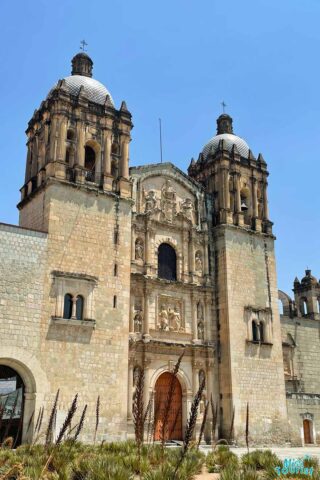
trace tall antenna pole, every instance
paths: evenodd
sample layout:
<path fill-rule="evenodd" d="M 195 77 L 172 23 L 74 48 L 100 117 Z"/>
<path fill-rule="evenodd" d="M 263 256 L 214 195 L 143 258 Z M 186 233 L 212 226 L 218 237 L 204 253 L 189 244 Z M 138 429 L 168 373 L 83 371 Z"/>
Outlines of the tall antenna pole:
<path fill-rule="evenodd" d="M 159 117 L 159 123 L 160 139 L 160 154 L 161 164 L 163 161 L 162 144 L 162 127 L 161 120 Z"/>

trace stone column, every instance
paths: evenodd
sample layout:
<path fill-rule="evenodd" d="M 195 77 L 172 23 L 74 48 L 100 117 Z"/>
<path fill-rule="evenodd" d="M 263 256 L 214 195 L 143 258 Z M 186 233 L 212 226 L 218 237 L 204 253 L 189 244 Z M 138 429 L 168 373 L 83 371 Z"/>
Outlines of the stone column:
<path fill-rule="evenodd" d="M 103 166 L 103 174 L 106 175 L 111 175 L 111 151 L 112 135 L 112 131 L 110 130 L 105 130 L 104 135 L 104 145 Z"/>
<path fill-rule="evenodd" d="M 208 250 L 208 235 L 205 235 L 204 240 L 204 245 L 203 249 L 204 253 L 204 275 L 208 275 L 209 273 L 209 267 Z"/>
<path fill-rule="evenodd" d="M 129 144 L 130 138 L 126 136 L 122 138 L 121 147 L 121 176 L 125 178 L 129 178 Z"/>
<path fill-rule="evenodd" d="M 152 254 L 152 249 L 153 231 L 150 227 L 148 223 L 146 224 L 145 243 L 145 260 L 147 267 L 147 274 L 151 276 L 153 264 L 152 263 L 153 259 Z"/>
<path fill-rule="evenodd" d="M 150 397 L 151 390 L 150 387 L 150 360 L 145 358 L 144 363 L 144 395 L 143 393 L 144 401 L 144 412 L 146 411 Z"/>
<path fill-rule="evenodd" d="M 50 150 L 49 159 L 51 162 L 56 160 L 56 144 L 57 124 L 57 119 L 54 115 L 51 121 L 50 134 Z"/>
<path fill-rule="evenodd" d="M 66 153 L 66 136 L 67 126 L 66 119 L 61 117 L 60 122 L 60 126 L 59 143 L 59 151 L 58 158 L 59 160 L 64 162 L 65 161 Z"/>
<path fill-rule="evenodd" d="M 130 312 L 129 325 L 129 333 L 134 333 L 134 311 L 135 313 L 134 305 L 134 298 L 131 294 Z"/>
<path fill-rule="evenodd" d="M 198 339 L 198 334 L 197 315 L 197 311 L 196 307 L 197 303 L 195 298 L 193 294 L 191 297 L 191 306 L 192 326 L 192 334 L 193 342 L 196 343 Z"/>
<path fill-rule="evenodd" d="M 85 151 L 84 147 L 85 143 L 85 135 L 84 128 L 81 123 L 82 122 L 78 122 L 77 125 L 77 149 L 76 160 L 76 164 L 82 167 L 84 167 L 85 159 Z"/>
<path fill-rule="evenodd" d="M 256 218 L 258 217 L 258 192 L 257 194 L 258 186 L 257 179 L 253 177 L 252 180 L 252 191 L 253 209 L 253 217 Z"/>
<path fill-rule="evenodd" d="M 206 341 L 210 341 L 211 339 L 211 331 L 210 316 L 211 318 L 210 311 L 210 306 L 209 299 L 206 297 L 204 297 L 204 329 L 205 329 L 204 333 L 204 337 Z"/>
<path fill-rule="evenodd" d="M 224 195 L 224 208 L 229 209 L 230 209 L 230 203 L 229 184 L 229 172 L 227 168 L 224 168 L 223 171 L 223 186 L 225 194 Z"/>
<path fill-rule="evenodd" d="M 196 362 L 194 360 L 193 364 L 192 375 L 192 380 L 193 396 L 195 396 L 199 388 L 199 369 Z"/>
<path fill-rule="evenodd" d="M 268 184 L 266 181 L 263 185 L 263 193 L 264 211 L 264 219 L 268 220 L 269 218 L 269 214 L 268 203 L 267 190 Z"/>
<path fill-rule="evenodd" d="M 189 273 L 191 276 L 191 281 L 193 276 L 195 272 L 195 255 L 193 239 L 192 232 L 189 232 Z"/>
<path fill-rule="evenodd" d="M 241 199 L 240 180 L 240 174 L 238 173 L 235 174 L 236 180 L 236 199 L 235 203 L 236 211 L 237 213 L 241 213 Z"/>
<path fill-rule="evenodd" d="M 129 421 L 132 420 L 132 400 L 133 390 L 133 365 L 131 360 L 129 360 L 128 379 L 128 388 L 127 407 L 127 418 Z"/>
<path fill-rule="evenodd" d="M 143 334 L 145 339 L 146 339 L 150 338 L 149 329 L 149 297 L 150 293 L 149 289 L 145 288 L 144 295 L 144 305 L 143 324 Z"/>

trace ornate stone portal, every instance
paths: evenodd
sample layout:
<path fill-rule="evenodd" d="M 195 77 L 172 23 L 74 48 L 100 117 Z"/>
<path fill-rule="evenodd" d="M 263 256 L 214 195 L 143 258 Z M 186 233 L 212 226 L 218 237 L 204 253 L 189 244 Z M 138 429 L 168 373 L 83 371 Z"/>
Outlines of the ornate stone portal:
<path fill-rule="evenodd" d="M 165 331 L 180 332 L 184 331 L 184 324 L 182 312 L 182 300 L 162 295 L 158 297 L 158 321 L 157 328 L 160 330 Z"/>

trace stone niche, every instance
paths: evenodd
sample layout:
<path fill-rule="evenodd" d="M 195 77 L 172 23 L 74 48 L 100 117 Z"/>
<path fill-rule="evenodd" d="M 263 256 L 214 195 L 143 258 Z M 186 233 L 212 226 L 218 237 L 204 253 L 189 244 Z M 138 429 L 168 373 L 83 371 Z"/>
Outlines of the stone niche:
<path fill-rule="evenodd" d="M 156 324 L 156 330 L 160 331 L 169 332 L 185 332 L 184 304 L 181 298 L 165 295 L 159 295 L 157 301 Z"/>

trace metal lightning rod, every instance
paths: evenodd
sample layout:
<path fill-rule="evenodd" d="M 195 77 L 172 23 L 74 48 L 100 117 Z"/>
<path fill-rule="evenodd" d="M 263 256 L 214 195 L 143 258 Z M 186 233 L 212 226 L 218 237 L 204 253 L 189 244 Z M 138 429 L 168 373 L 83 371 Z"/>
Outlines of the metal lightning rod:
<path fill-rule="evenodd" d="M 162 127 L 161 120 L 159 117 L 159 125 L 160 141 L 160 155 L 161 163 L 163 162 L 163 158 L 162 145 Z"/>

